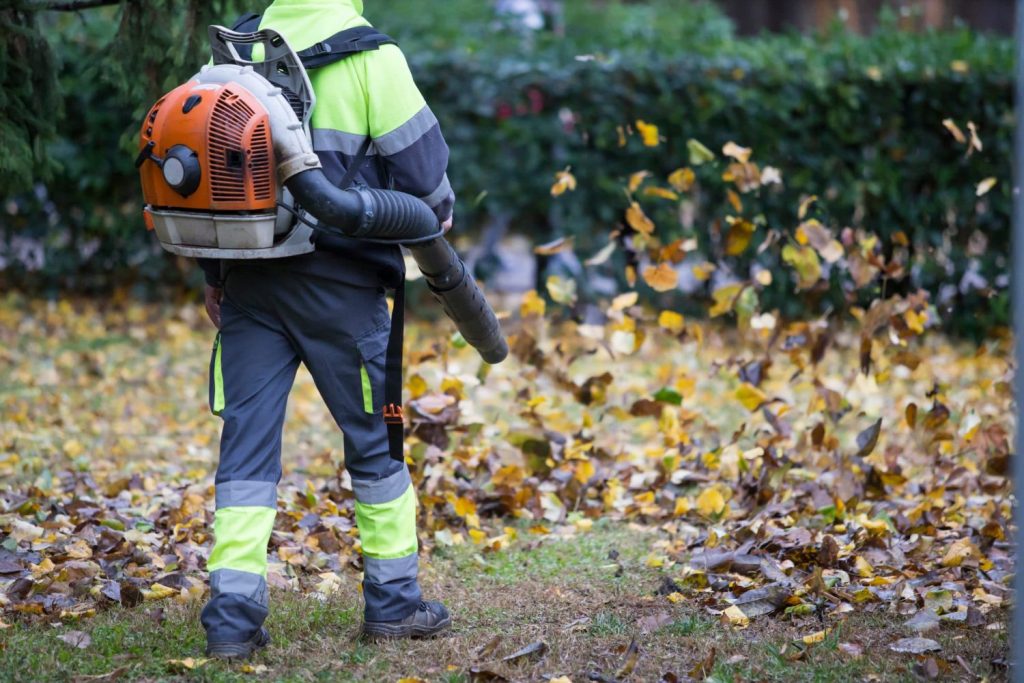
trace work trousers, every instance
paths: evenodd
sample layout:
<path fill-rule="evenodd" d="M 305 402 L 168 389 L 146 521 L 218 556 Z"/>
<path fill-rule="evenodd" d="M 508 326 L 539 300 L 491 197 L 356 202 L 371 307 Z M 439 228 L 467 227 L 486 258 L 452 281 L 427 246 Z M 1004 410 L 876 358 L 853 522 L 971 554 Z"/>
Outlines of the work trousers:
<path fill-rule="evenodd" d="M 391 327 L 384 288 L 359 287 L 270 264 L 244 264 L 228 271 L 221 309 L 221 328 L 211 357 L 210 405 L 223 421 L 216 485 L 215 542 L 209 558 L 211 597 L 201 616 L 209 641 L 246 641 L 261 626 L 268 613 L 267 547 L 274 526 L 277 504 L 276 488 L 281 476 L 281 439 L 287 400 L 299 363 L 304 363 L 344 436 L 345 465 L 351 476 L 364 563 L 363 591 L 367 621 L 401 620 L 416 610 L 421 597 L 417 579 L 416 495 L 404 459 L 390 453 L 384 419 L 385 353 Z"/>

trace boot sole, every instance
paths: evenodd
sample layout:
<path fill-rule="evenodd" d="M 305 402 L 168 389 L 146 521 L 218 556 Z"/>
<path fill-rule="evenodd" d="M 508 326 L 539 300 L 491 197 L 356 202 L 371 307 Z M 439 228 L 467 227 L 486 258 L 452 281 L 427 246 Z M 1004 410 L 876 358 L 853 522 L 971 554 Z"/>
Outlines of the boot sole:
<path fill-rule="evenodd" d="M 270 639 L 269 634 L 262 632 L 260 638 L 244 642 L 228 642 L 207 644 L 206 655 L 215 658 L 228 661 L 243 660 L 247 659 L 260 649 L 267 647 L 270 643 Z"/>
<path fill-rule="evenodd" d="M 451 620 L 450 616 L 430 627 L 411 625 L 394 625 L 383 623 L 363 623 L 363 635 L 372 639 L 400 639 L 404 638 L 419 639 L 426 639 L 434 637 L 451 627 Z"/>

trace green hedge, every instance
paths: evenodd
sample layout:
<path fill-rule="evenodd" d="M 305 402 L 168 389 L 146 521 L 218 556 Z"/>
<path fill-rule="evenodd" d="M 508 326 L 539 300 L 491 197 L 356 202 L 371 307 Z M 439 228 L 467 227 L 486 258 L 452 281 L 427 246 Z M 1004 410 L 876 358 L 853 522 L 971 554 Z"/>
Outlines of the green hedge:
<path fill-rule="evenodd" d="M 902 282 L 886 282 L 887 287 L 925 286 L 935 293 L 956 291 L 944 313 L 963 329 L 978 329 L 1006 321 L 1012 120 L 1012 42 L 959 32 L 910 36 L 888 28 L 867 39 L 835 32 L 815 37 L 791 36 L 737 40 L 705 5 L 694 5 L 680 21 L 691 28 L 675 50 L 656 22 L 658 3 L 630 9 L 616 3 L 586 31 L 580 3 L 568 3 L 569 37 L 516 36 L 460 2 L 466 23 L 432 34 L 412 24 L 390 28 L 384 18 L 375 19 L 403 42 L 424 93 L 439 116 L 452 149 L 451 177 L 459 195 L 459 230 L 471 234 L 497 213 L 513 217 L 513 226 L 539 240 L 575 234 L 578 253 L 588 255 L 606 243 L 610 232 L 623 223 L 625 178 L 643 169 L 660 178 L 688 163 L 687 140 L 697 139 L 717 153 L 728 140 L 753 148 L 755 162 L 781 169 L 785 185 L 744 198 L 744 215 L 758 222 L 758 240 L 773 229 L 789 235 L 797 225 L 796 208 L 803 195 L 819 195 L 818 217 L 831 227 L 862 226 L 887 237 L 902 232 L 911 238 L 910 269 Z M 6 283 L 37 288 L 104 289 L 127 282 L 162 284 L 190 277 L 188 265 L 163 256 L 140 227 L 137 182 L 132 166 L 133 113 L 147 104 L 125 103 L 118 88 L 97 76 L 96 54 L 104 42 L 100 29 L 64 44 L 62 79 L 67 111 L 53 155 L 63 167 L 52 182 L 35 193 L 7 199 L 0 220 L 0 236 L 40 239 L 47 253 L 43 269 L 27 271 L 17 252 L 8 248 L 0 276 Z M 680 226 L 673 203 L 643 199 L 662 237 L 693 235 L 710 258 L 716 247 L 712 226 L 724 216 L 726 186 L 716 165 L 697 167 L 696 222 L 690 231 Z M 985 150 L 967 157 L 941 123 L 952 117 L 966 133 L 968 120 L 978 126 Z M 650 148 L 633 135 L 620 148 L 618 128 L 633 126 L 638 118 L 658 126 L 665 142 Z M 792 313 L 809 302 L 795 300 L 782 277 L 763 302 Z M 571 166 L 580 183 L 577 190 L 554 200 L 548 193 L 556 171 Z M 846 301 L 839 288 L 811 302 L 813 315 Z M 999 179 L 995 188 L 981 199 L 974 197 L 976 183 L 989 176 Z M 965 273 L 977 285 L 982 277 L 991 289 L 958 290 Z M 725 259 L 741 274 L 753 256 Z M 621 273 L 621 260 L 601 268 Z M 608 26 L 609 17 L 620 23 L 614 32 Z M 773 267 L 770 252 L 761 261 Z"/>

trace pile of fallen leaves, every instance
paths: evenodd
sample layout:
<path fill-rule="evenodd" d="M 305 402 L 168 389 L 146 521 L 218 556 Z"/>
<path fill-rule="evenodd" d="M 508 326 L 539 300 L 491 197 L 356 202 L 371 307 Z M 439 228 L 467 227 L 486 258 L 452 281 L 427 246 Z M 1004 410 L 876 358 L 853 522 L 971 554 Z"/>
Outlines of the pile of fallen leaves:
<path fill-rule="evenodd" d="M 542 299 L 530 292 L 511 322 L 514 357 L 499 367 L 482 366 L 471 350 L 451 348 L 446 325 L 412 325 L 407 386 L 409 423 L 408 458 L 419 490 L 423 547 L 472 543 L 483 553 L 500 552 L 519 536 L 586 534 L 596 518 L 627 520 L 662 530 L 647 562 L 666 568 L 665 600 L 691 600 L 739 626 L 764 613 L 837 615 L 852 610 L 882 610 L 914 617 L 925 631 L 945 619 L 978 625 L 1007 599 L 1009 493 L 1006 476 L 1011 403 L 1006 341 L 973 348 L 933 335 L 914 341 L 887 334 L 871 339 L 872 370 L 862 372 L 860 336 L 819 323 L 797 323 L 747 336 L 637 307 L 629 294 L 611 303 L 604 324 L 546 321 Z M 202 600 L 206 591 L 204 565 L 210 549 L 218 421 L 206 409 L 206 371 L 212 333 L 196 304 L 178 307 L 80 301 L 51 304 L 8 296 L 0 308 L 0 353 L 9 370 L 0 386 L 0 600 L 7 618 L 74 619 L 114 604 L 133 606 L 148 600 Z M 301 375 L 289 414 L 278 520 L 271 542 L 271 586 L 327 594 L 340 586 L 340 573 L 360 570 L 359 544 L 341 440 L 307 375 Z"/>
<path fill-rule="evenodd" d="M 906 250 L 887 250 L 864 229 L 834 231 L 807 215 L 811 196 L 798 208 L 792 238 L 772 230 L 757 251 L 788 265 L 796 294 L 840 284 L 851 293 L 849 315 L 790 321 L 760 307 L 758 291 L 772 283 L 771 271 L 754 266 L 748 276 L 712 279 L 750 246 L 756 223 L 737 214 L 721 236 L 719 263 L 687 264 L 688 239 L 663 240 L 636 198 L 651 175 L 641 172 L 627 181 L 628 207 L 608 246 L 587 262 L 598 266 L 620 247 L 629 251 L 626 280 L 635 287 L 638 271 L 654 290 L 670 290 L 685 267 L 700 281 L 712 281 L 710 317 L 735 316 L 735 326 L 717 325 L 642 305 L 635 289 L 579 315 L 575 282 L 552 276 L 545 298 L 535 292 L 500 303 L 513 354 L 502 366 L 486 366 L 442 323 L 413 323 L 407 345 L 407 457 L 419 494 L 422 549 L 463 544 L 496 554 L 523 537 L 583 535 L 602 517 L 660 530 L 646 562 L 664 570 L 663 599 L 697 605 L 738 628 L 763 615 L 835 617 L 855 610 L 878 611 L 908 619 L 923 634 L 945 621 L 1002 628 L 990 615 L 1008 603 L 1011 565 L 1008 470 L 1011 411 L 1009 337 L 970 347 L 929 331 L 938 315 L 923 292 L 864 301 L 864 293 L 907 269 Z M 48 303 L 7 294 L 0 307 L 0 468 L 0 605 L 5 619 L 75 620 L 107 607 L 160 600 L 197 601 L 205 598 L 219 421 L 208 413 L 206 377 L 213 332 L 196 303 L 141 305 L 120 292 L 107 302 L 71 299 Z M 272 587 L 328 595 L 361 566 L 350 481 L 343 467 L 343 442 L 307 375 L 301 375 L 289 409 L 282 482 L 268 580 Z M 724 173 L 737 184 L 729 205 L 740 215 L 745 195 L 779 180 L 777 170 L 754 166 L 748 149 L 729 143 Z M 684 167 L 643 197 L 673 201 L 694 188 L 693 172 Z M 690 162 L 707 163 L 715 155 L 695 142 Z M 576 182 L 566 170 L 558 178 L 557 192 L 571 191 Z M 573 248 L 563 241 L 537 248 L 544 254 Z"/>

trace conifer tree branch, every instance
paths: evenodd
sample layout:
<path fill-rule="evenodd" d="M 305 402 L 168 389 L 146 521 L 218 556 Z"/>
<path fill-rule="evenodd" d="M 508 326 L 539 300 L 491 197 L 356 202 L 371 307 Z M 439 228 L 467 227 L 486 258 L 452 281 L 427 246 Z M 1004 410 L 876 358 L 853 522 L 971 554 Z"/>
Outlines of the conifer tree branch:
<path fill-rule="evenodd" d="M 68 0 L 64 1 L 47 1 L 31 3 L 17 7 L 15 9 L 28 10 L 41 10 L 70 12 L 99 7 L 115 5 L 121 4 L 121 0 Z M 136 0 L 127 0 L 128 3 L 132 3 Z"/>

